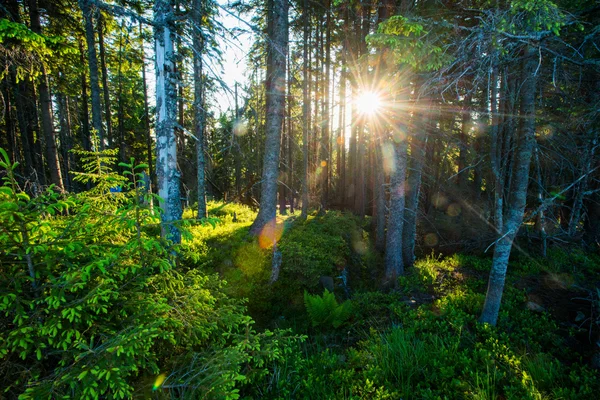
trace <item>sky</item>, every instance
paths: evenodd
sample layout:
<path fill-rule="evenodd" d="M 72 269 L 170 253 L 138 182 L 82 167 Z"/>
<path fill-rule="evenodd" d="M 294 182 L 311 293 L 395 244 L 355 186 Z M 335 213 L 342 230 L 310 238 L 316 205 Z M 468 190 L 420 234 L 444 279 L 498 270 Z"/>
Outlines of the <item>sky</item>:
<path fill-rule="evenodd" d="M 242 87 L 246 85 L 248 81 L 246 72 L 247 56 L 252 44 L 252 35 L 249 31 L 249 25 L 241 21 L 251 18 L 248 16 L 238 16 L 237 12 L 228 6 L 229 1 L 225 0 L 217 0 L 220 5 L 218 21 L 222 24 L 225 29 L 236 32 L 234 37 L 230 34 L 221 36 L 217 39 L 223 53 L 223 59 L 221 67 L 213 65 L 213 72 L 225 83 L 229 90 L 222 89 L 217 92 L 214 99 L 217 110 L 223 112 L 229 109 L 234 109 L 235 102 L 233 92 L 236 81 Z"/>
<path fill-rule="evenodd" d="M 223 84 L 211 100 L 213 104 L 212 110 L 217 114 L 234 109 L 234 86 L 237 81 L 241 89 L 248 83 L 246 71 L 247 58 L 248 52 L 252 45 L 252 35 L 248 24 L 242 21 L 246 19 L 250 20 L 249 16 L 238 17 L 237 12 L 227 5 L 231 2 L 227 0 L 217 0 L 219 5 L 219 14 L 216 22 L 222 26 L 222 31 L 217 40 L 223 54 L 221 66 L 216 60 L 205 60 L 210 77 L 221 80 Z M 149 101 L 151 105 L 155 104 L 154 42 L 145 42 L 146 77 Z M 235 36 L 228 32 L 236 32 Z"/>

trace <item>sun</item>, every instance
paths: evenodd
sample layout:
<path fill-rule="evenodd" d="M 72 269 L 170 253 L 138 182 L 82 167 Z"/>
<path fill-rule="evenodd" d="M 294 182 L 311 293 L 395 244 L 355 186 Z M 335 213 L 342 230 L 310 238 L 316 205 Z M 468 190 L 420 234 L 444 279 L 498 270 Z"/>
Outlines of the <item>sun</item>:
<path fill-rule="evenodd" d="M 358 112 L 365 115 L 369 116 L 373 116 L 381 110 L 382 105 L 382 101 L 380 97 L 377 93 L 370 91 L 365 91 L 360 94 L 355 100 L 355 104 Z"/>

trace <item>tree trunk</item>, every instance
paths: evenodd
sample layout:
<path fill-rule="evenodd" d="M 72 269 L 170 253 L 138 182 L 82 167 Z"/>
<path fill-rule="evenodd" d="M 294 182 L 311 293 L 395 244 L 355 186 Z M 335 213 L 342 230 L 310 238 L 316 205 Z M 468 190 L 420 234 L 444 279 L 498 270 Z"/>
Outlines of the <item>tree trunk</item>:
<path fill-rule="evenodd" d="M 71 131 L 68 98 L 64 93 L 58 93 L 57 99 L 59 114 L 60 135 L 62 163 L 62 170 L 64 174 L 63 180 L 65 185 L 65 190 L 72 191 L 71 183 L 68 174 L 71 169 L 70 154 L 68 150 L 72 148 L 71 137 Z"/>
<path fill-rule="evenodd" d="M 118 62 L 118 70 L 117 77 L 118 85 L 117 96 L 118 106 L 117 110 L 118 128 L 119 154 L 119 160 L 122 162 L 127 162 L 126 153 L 125 136 L 125 129 L 124 125 L 125 121 L 123 98 L 123 75 L 122 71 L 123 53 L 123 27 L 121 26 L 119 30 L 119 39 Z"/>
<path fill-rule="evenodd" d="M 401 138 L 399 142 L 394 144 L 394 157 L 395 169 L 391 172 L 390 179 L 390 202 L 386 241 L 385 264 L 385 276 L 384 285 L 389 286 L 396 285 L 398 276 L 404 275 L 404 268 L 402 247 L 403 239 L 402 241 L 405 209 L 405 185 L 407 158 L 407 143 L 405 138 Z"/>
<path fill-rule="evenodd" d="M 85 34 L 88 51 L 88 61 L 90 73 L 90 82 L 92 110 L 92 124 L 96 134 L 98 136 L 100 149 L 104 149 L 104 134 L 101 115 L 101 103 L 99 79 L 98 67 L 98 63 L 95 45 L 95 38 L 92 14 L 93 12 L 89 0 L 79 0 L 79 4 L 83 14 L 85 25 Z"/>
<path fill-rule="evenodd" d="M 267 115 L 266 122 L 266 133 L 263 174 L 262 179 L 260 208 L 257 216 L 250 229 L 251 234 L 258 235 L 267 223 L 275 221 L 276 213 L 277 189 L 281 131 L 285 110 L 285 95 L 286 59 L 288 44 L 288 0 L 272 0 L 273 11 L 268 15 L 272 20 L 272 34 L 268 46 L 270 57 L 270 62 L 267 66 L 266 111 Z"/>
<path fill-rule="evenodd" d="M 111 110 L 108 82 L 108 75 L 106 61 L 104 38 L 105 20 L 101 12 L 98 12 L 98 37 L 102 77 L 102 81 L 104 101 L 105 116 L 107 137 L 109 147 L 112 147 L 113 143 L 112 129 Z"/>
<path fill-rule="evenodd" d="M 87 92 L 87 81 L 85 72 L 82 67 L 81 82 L 81 90 L 82 94 L 81 105 L 81 113 L 80 117 L 81 121 L 81 140 L 84 150 L 89 151 L 91 150 L 90 132 L 89 125 L 88 93 Z M 85 65 L 85 59 L 83 47 L 83 43 L 79 42 L 80 58 L 81 65 Z"/>
<path fill-rule="evenodd" d="M 145 62 L 143 32 L 142 24 L 140 21 L 139 26 L 141 44 L 140 48 L 141 52 L 142 72 L 142 81 L 144 101 L 144 125 L 146 136 L 146 145 L 148 168 L 150 179 L 150 189 L 152 192 L 152 186 L 154 181 L 155 175 L 153 167 L 153 163 L 152 140 L 150 128 L 150 120 L 147 89 L 146 74 L 145 69 L 146 67 Z"/>
<path fill-rule="evenodd" d="M 322 123 L 321 150 L 321 210 L 326 210 L 328 206 L 329 184 L 329 171 L 331 167 L 329 155 L 330 127 L 329 102 L 330 101 L 329 88 L 331 56 L 331 15 L 330 4 L 328 1 L 325 6 L 326 8 L 326 36 L 324 45 L 325 47 L 325 75 L 323 84 L 322 109 L 321 125 Z"/>
<path fill-rule="evenodd" d="M 385 249 L 385 232 L 386 210 L 385 176 L 383 162 L 382 143 L 381 132 L 375 132 L 376 140 L 374 151 L 374 163 L 375 175 L 374 190 L 375 204 L 374 208 L 375 232 L 375 246 L 378 251 L 383 252 Z"/>
<path fill-rule="evenodd" d="M 288 84 L 287 93 L 287 161 L 288 167 L 287 182 L 289 197 L 289 205 L 290 213 L 294 214 L 294 192 L 293 171 L 294 164 L 293 155 L 294 136 L 293 132 L 292 110 L 293 104 L 292 87 L 291 64 L 291 54 L 288 53 L 287 62 L 288 77 L 287 86 Z"/>
<path fill-rule="evenodd" d="M 309 170 L 309 116 L 310 112 L 309 105 L 310 101 L 308 87 L 309 82 L 308 65 L 308 47 L 309 25 L 308 0 L 304 0 L 303 7 L 303 63 L 302 67 L 303 77 L 303 116 L 302 120 L 303 138 L 303 164 L 302 187 L 302 201 L 301 218 L 306 220 L 308 212 L 309 192 L 308 188 L 309 182 L 308 178 Z"/>
<path fill-rule="evenodd" d="M 536 69 L 538 61 L 536 49 L 529 44 L 524 51 L 523 80 L 521 87 L 520 132 L 521 139 L 517 150 L 513 182 L 512 194 L 508 208 L 508 214 L 500 238 L 495 246 L 492 268 L 490 273 L 485 301 L 480 321 L 494 326 L 497 322 L 505 280 L 508 262 L 514 239 L 522 222 L 526 201 L 529 176 L 529 170 L 533 147 L 536 122 L 535 116 Z"/>
<path fill-rule="evenodd" d="M 162 236 L 176 243 L 181 243 L 181 233 L 174 223 L 181 219 L 182 212 L 180 194 L 180 174 L 177 168 L 177 147 L 174 127 L 177 116 L 177 95 L 175 70 L 173 62 L 174 58 L 174 50 L 172 36 L 172 28 L 169 22 L 173 14 L 172 7 L 169 0 L 156 0 L 154 4 L 156 83 L 156 109 L 157 167 L 158 194 L 161 199 L 162 216 Z"/>
<path fill-rule="evenodd" d="M 53 121 L 51 96 L 49 88 L 47 73 L 44 66 L 41 66 L 42 71 L 38 88 L 39 92 L 40 106 L 42 121 L 42 128 L 44 135 L 46 147 L 46 157 L 52 183 L 61 191 L 64 190 L 57 147 Z M 39 11 L 37 4 L 37 0 L 29 0 L 29 9 L 31 28 L 32 31 L 38 34 L 42 34 Z"/>
<path fill-rule="evenodd" d="M 198 219 L 207 218 L 206 193 L 205 158 L 204 151 L 204 127 L 205 123 L 204 100 L 203 60 L 204 44 L 204 40 L 200 25 L 204 13 L 203 4 L 203 0 L 194 0 L 193 4 L 192 33 L 194 51 L 193 52 L 194 96 L 194 134 L 196 137 L 197 179 L 197 194 L 198 198 L 197 215 Z"/>
<path fill-rule="evenodd" d="M 471 123 L 471 102 L 472 96 L 469 91 L 465 96 L 462 111 L 462 119 L 459 140 L 459 153 L 457 165 L 458 169 L 457 180 L 457 186 L 461 192 L 465 192 L 467 189 L 467 185 L 469 173 L 468 169 L 466 169 L 467 165 L 468 143 L 469 131 Z M 467 86 L 466 91 L 470 90 Z"/>
<path fill-rule="evenodd" d="M 407 191 L 402 240 L 404 267 L 413 267 L 415 259 L 415 250 L 420 193 L 421 189 L 422 173 L 425 162 L 425 152 L 428 136 L 428 126 L 429 118 L 426 110 L 418 115 L 419 121 L 416 125 L 414 134 L 411 136 L 410 151 L 412 162 L 410 171 L 407 181 Z M 426 109 L 431 109 L 431 103 Z"/>

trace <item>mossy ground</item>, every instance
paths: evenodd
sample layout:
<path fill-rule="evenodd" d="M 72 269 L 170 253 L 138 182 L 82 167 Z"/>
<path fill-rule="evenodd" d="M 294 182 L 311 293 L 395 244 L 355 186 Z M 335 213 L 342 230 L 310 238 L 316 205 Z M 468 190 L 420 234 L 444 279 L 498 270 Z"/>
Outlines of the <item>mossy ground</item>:
<path fill-rule="evenodd" d="M 379 291 L 382 257 L 374 250 L 367 231 L 368 221 L 361 221 L 351 215 L 333 211 L 301 221 L 296 214 L 277 218 L 282 228 L 278 246 L 283 256 L 280 279 L 274 284 L 269 284 L 272 250 L 247 234 L 255 213 L 241 205 L 210 203 L 209 214 L 220 219 L 215 226 L 191 226 L 191 238 L 182 245 L 187 266 L 218 272 L 228 283 L 228 294 L 248 300 L 248 310 L 261 327 L 292 327 L 297 334 L 308 334 L 308 339 L 282 362 L 270 367 L 272 375 L 263 382 L 242 390 L 250 398 L 390 398 L 565 399 L 592 398 L 600 389 L 599 372 L 591 367 L 598 352 L 598 297 L 595 291 L 600 275 L 600 257 L 579 250 L 551 249 L 545 259 L 522 250 L 513 255 L 497 328 L 477 323 L 483 304 L 491 258 L 461 254 L 444 257 L 432 255 L 422 258 L 399 281 L 398 291 L 386 292 Z M 323 291 L 319 284 L 320 276 L 333 276 L 339 300 L 351 297 L 353 316 L 339 328 L 313 328 L 303 302 L 303 292 L 318 293 Z M 343 287 L 342 276 L 347 276 L 347 287 Z"/>

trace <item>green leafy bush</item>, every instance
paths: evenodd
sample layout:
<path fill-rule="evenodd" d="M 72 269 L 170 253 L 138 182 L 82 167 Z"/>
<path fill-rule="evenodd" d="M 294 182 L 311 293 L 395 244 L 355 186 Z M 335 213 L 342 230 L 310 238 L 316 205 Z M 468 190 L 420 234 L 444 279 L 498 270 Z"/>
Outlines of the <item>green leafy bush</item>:
<path fill-rule="evenodd" d="M 177 250 L 172 244 L 147 233 L 158 221 L 138 184 L 143 166 L 123 165 L 129 172 L 119 201 L 115 202 L 110 192 L 96 189 L 92 200 L 89 193 L 65 198 L 51 188 L 32 199 L 18 187 L 13 174 L 16 165 L 11 165 L 5 152 L 1 150 L 0 166 L 5 172 L 0 193 L 0 249 L 0 386 L 8 397 L 26 399 L 64 398 L 119 399 L 132 397 L 134 391 L 150 390 L 154 376 L 162 374 L 164 381 L 158 389 L 193 397 L 199 393 L 214 393 L 217 398 L 237 398 L 238 387 L 269 374 L 269 364 L 282 358 L 292 342 L 299 338 L 284 332 L 255 332 L 241 302 L 226 296 L 223 290 L 224 284 L 216 275 L 207 275 L 198 270 L 175 270 Z"/>

